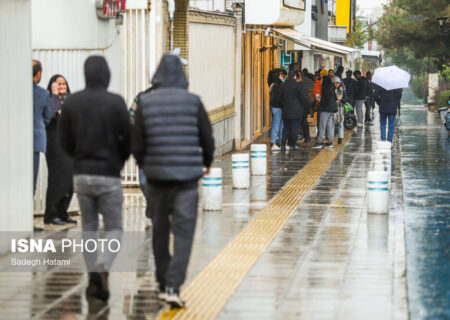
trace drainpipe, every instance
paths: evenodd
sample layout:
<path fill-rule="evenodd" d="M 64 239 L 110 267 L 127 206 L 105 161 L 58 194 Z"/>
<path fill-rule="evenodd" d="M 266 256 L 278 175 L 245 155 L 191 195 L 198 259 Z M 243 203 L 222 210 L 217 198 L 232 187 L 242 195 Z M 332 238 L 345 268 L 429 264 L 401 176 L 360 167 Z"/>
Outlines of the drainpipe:
<path fill-rule="evenodd" d="M 169 17 L 169 21 L 170 25 L 169 29 L 170 45 L 170 51 L 174 50 L 173 49 L 173 40 L 174 22 L 175 3 L 175 0 L 167 0 L 168 5 Z"/>

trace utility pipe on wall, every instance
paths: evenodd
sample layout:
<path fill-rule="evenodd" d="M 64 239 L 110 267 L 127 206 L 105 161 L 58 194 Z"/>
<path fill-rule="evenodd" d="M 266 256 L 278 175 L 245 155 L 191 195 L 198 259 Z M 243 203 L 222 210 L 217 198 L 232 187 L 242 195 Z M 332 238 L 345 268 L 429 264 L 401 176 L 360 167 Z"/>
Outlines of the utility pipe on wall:
<path fill-rule="evenodd" d="M 170 51 L 174 50 L 173 49 L 173 40 L 174 22 L 175 3 L 175 0 L 167 0 L 168 6 L 169 15 L 170 27 L 169 31 L 170 43 Z"/>

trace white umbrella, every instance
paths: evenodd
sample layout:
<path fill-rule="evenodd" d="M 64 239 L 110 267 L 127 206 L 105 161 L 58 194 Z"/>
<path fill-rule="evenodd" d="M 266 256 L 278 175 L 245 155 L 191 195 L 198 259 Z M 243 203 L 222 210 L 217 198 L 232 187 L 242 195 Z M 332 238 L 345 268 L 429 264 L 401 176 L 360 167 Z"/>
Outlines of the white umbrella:
<path fill-rule="evenodd" d="M 377 68 L 374 72 L 373 79 L 372 77 L 372 82 L 382 87 L 387 90 L 390 90 L 408 87 L 410 78 L 411 77 L 409 73 L 395 66 L 390 66 L 388 67 L 383 67 Z"/>

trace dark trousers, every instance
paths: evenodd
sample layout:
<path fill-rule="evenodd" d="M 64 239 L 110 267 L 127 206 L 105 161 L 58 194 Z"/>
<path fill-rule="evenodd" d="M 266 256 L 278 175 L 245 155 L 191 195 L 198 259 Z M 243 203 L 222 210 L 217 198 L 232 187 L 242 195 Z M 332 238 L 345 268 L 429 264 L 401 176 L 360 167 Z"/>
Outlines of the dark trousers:
<path fill-rule="evenodd" d="M 197 216 L 198 198 L 198 192 L 197 188 L 185 188 L 175 185 L 148 184 L 148 191 L 150 199 L 150 212 L 152 217 L 153 229 L 153 249 L 155 258 L 156 270 L 156 277 L 160 287 L 173 287 L 177 289 L 181 286 L 184 281 L 189 260 L 193 241 Z M 174 236 L 174 249 L 173 256 L 170 255 L 169 248 L 170 231 Z"/>
<path fill-rule="evenodd" d="M 310 139 L 309 126 L 307 119 L 309 113 L 308 112 L 304 112 L 304 115 L 301 124 L 303 136 L 306 140 L 308 140 Z"/>
<path fill-rule="evenodd" d="M 294 146 L 296 145 L 298 134 L 302 120 L 300 119 L 283 119 L 284 125 L 282 139 L 282 146 L 286 146 L 286 142 L 289 138 L 289 145 L 293 147 Z"/>
<path fill-rule="evenodd" d="M 46 209 L 44 215 L 44 222 L 51 222 L 55 218 L 59 218 L 65 221 L 69 218 L 67 211 L 72 199 L 73 193 L 74 192 L 70 191 L 59 199 L 53 199 L 49 192 L 47 192 L 46 199 Z"/>
<path fill-rule="evenodd" d="M 40 153 L 38 152 L 34 152 L 33 155 L 33 171 L 34 169 L 33 176 L 33 195 L 34 195 L 36 188 L 38 174 L 40 159 Z"/>
<path fill-rule="evenodd" d="M 370 122 L 371 120 L 371 114 L 372 108 L 372 104 L 370 99 L 369 99 L 365 101 L 365 122 Z"/>

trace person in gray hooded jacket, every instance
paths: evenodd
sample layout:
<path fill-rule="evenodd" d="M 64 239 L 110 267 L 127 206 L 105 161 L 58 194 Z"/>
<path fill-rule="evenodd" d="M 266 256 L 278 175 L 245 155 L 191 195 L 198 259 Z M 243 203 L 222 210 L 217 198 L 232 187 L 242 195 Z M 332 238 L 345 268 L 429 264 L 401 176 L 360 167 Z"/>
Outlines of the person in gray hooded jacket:
<path fill-rule="evenodd" d="M 203 167 L 209 168 L 213 159 L 214 145 L 211 126 L 207 114 L 199 97 L 187 91 L 188 84 L 179 57 L 173 54 L 165 54 L 162 59 L 152 80 L 153 89 L 149 92 L 141 95 L 137 106 L 132 137 L 132 151 L 140 168 L 144 170 L 147 179 L 150 202 L 150 213 L 153 224 L 153 246 L 156 268 L 156 276 L 160 290 L 158 297 L 174 307 L 183 307 L 184 303 L 179 295 L 180 286 L 184 282 L 192 245 L 197 215 L 198 197 L 198 180 L 203 174 Z M 170 231 L 174 234 L 174 249 L 172 257 L 169 251 Z"/>

